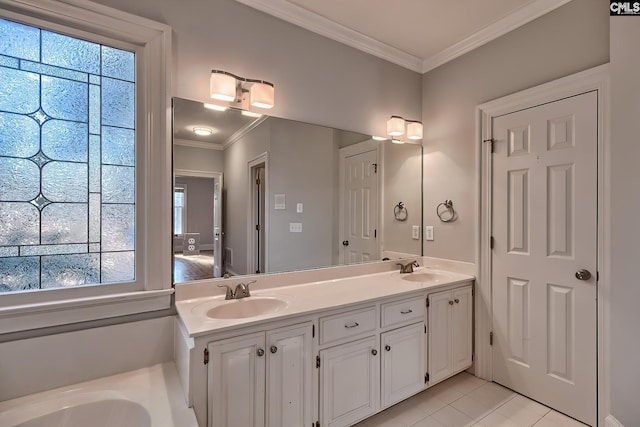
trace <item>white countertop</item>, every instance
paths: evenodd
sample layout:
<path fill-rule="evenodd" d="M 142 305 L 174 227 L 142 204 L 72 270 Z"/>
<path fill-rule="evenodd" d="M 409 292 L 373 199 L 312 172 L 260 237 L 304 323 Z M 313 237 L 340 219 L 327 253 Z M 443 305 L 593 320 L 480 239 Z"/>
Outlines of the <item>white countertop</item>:
<path fill-rule="evenodd" d="M 223 296 L 210 296 L 176 301 L 178 314 L 190 337 L 195 337 L 211 333 L 221 332 L 271 321 L 285 319 L 289 317 L 310 314 L 320 311 L 345 307 L 392 297 L 399 297 L 403 295 L 471 281 L 476 279 L 471 275 L 419 266 L 413 273 L 401 274 L 397 271 L 363 275 L 352 277 L 293 285 L 260 290 L 260 281 L 252 285 L 251 293 L 252 297 L 271 297 L 286 301 L 287 305 L 275 312 L 252 317 L 235 319 L 213 319 L 206 316 L 207 311 L 219 305 L 227 304 Z M 418 275 L 422 273 L 432 273 L 438 277 L 425 281 L 414 281 L 406 279 L 412 275 Z"/>

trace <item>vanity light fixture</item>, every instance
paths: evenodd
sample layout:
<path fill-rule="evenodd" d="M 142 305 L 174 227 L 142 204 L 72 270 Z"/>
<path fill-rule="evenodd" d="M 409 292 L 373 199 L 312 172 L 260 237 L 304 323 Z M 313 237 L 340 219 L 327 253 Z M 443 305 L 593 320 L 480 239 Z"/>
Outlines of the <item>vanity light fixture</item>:
<path fill-rule="evenodd" d="M 205 127 L 194 127 L 193 130 L 194 133 L 201 136 L 208 136 L 212 134 L 213 132 L 213 130 L 209 128 Z"/>
<path fill-rule="evenodd" d="M 385 141 L 387 138 L 382 137 L 378 136 L 372 136 L 372 139 L 378 141 Z"/>
<path fill-rule="evenodd" d="M 241 114 L 244 116 L 248 117 L 257 118 L 262 117 L 262 114 L 253 112 L 246 110 L 241 110 Z"/>
<path fill-rule="evenodd" d="M 406 120 L 402 117 L 398 116 L 392 116 L 387 122 L 387 134 L 393 137 L 398 137 L 406 134 L 407 138 L 413 140 L 423 139 L 423 126 L 421 122 L 414 120 Z"/>
<path fill-rule="evenodd" d="M 404 144 L 405 142 L 405 141 L 398 139 L 395 138 L 391 139 L 391 142 L 395 144 Z"/>
<path fill-rule="evenodd" d="M 235 75 L 226 71 L 216 70 L 212 70 L 210 78 L 210 97 L 217 100 L 229 102 L 235 107 L 247 110 L 250 105 L 258 108 L 269 109 L 274 106 L 274 84 L 263 80 L 249 79 Z"/>

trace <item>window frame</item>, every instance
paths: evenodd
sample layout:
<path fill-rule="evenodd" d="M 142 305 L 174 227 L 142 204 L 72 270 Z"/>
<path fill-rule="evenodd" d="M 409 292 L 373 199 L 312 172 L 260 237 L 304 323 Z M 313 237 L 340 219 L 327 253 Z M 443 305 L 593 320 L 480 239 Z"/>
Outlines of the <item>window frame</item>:
<path fill-rule="evenodd" d="M 177 190 L 183 194 L 183 203 L 180 207 L 182 215 L 181 216 L 181 223 L 182 233 L 179 234 L 175 233 L 175 220 L 176 216 L 174 211 L 174 222 L 173 227 L 174 237 L 184 237 L 187 227 L 187 184 L 176 184 L 173 191 L 174 193 L 178 192 Z M 176 207 L 174 202 L 174 210 Z"/>
<path fill-rule="evenodd" d="M 64 3 L 57 0 L 0 0 L 0 17 L 33 26 L 135 52 L 136 56 L 136 235 L 135 242 L 136 278 L 134 282 L 102 284 L 0 294 L 0 334 L 51 326 L 87 321 L 165 309 L 171 306 L 172 283 L 171 276 L 171 234 L 163 232 L 172 228 L 171 117 L 171 27 L 104 6 L 79 0 Z"/>

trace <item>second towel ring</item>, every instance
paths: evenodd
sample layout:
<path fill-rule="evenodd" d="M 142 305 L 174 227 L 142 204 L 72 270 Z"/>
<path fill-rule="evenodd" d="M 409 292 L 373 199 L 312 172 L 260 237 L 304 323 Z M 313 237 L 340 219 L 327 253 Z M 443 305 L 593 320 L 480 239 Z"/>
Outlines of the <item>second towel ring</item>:
<path fill-rule="evenodd" d="M 453 202 L 448 199 L 438 205 L 436 209 L 436 212 L 439 218 L 443 222 L 450 222 L 456 220 L 456 215 L 455 211 L 453 207 Z M 444 218 L 443 219 L 443 215 L 445 212 L 449 212 L 449 216 Z M 443 206 L 447 209 L 441 211 L 441 206 Z"/>
<path fill-rule="evenodd" d="M 396 220 L 400 221 L 404 221 L 407 219 L 408 213 L 406 208 L 403 202 L 401 200 L 394 208 L 394 216 Z"/>

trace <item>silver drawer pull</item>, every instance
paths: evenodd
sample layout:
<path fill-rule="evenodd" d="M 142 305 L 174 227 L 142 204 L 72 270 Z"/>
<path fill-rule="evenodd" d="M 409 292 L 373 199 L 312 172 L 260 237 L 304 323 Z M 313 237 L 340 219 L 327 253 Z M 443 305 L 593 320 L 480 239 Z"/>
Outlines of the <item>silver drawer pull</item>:
<path fill-rule="evenodd" d="M 401 310 L 400 313 L 404 315 L 405 314 L 409 314 L 413 312 L 413 310 L 409 309 L 407 310 Z"/>
<path fill-rule="evenodd" d="M 359 326 L 359 323 L 355 322 L 351 323 L 353 324 L 345 324 L 345 328 L 349 329 L 354 328 Z"/>

